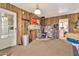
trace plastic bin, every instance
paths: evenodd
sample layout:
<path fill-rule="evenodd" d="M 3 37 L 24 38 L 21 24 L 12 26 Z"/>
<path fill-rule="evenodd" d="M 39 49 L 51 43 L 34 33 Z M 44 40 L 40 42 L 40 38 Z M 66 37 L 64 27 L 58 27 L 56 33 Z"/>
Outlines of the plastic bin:
<path fill-rule="evenodd" d="M 23 35 L 23 40 L 22 38 L 23 42 L 23 46 L 27 46 L 29 43 L 29 35 Z"/>

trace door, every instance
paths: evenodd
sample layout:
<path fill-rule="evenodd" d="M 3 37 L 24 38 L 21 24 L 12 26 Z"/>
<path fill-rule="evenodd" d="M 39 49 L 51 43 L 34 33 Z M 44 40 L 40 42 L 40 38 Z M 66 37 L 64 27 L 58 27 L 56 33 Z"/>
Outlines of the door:
<path fill-rule="evenodd" d="M 68 24 L 68 19 L 60 19 L 59 22 L 59 38 L 61 39 L 65 39 L 65 37 L 64 33 L 69 31 Z"/>
<path fill-rule="evenodd" d="M 6 48 L 11 46 L 15 46 L 17 43 L 16 44 L 17 40 L 16 41 L 17 38 L 17 29 L 16 31 L 17 27 L 16 17 L 16 13 L 3 9 L 0 9 L 0 49 Z"/>

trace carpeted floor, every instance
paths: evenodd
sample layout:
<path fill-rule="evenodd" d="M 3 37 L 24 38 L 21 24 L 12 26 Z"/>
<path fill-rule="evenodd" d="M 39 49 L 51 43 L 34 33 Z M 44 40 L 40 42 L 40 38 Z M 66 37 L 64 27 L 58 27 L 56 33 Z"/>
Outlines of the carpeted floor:
<path fill-rule="evenodd" d="M 0 50 L 0 56 L 7 55 L 8 55 L 9 51 L 14 47 L 11 47 L 7 48 Z"/>
<path fill-rule="evenodd" d="M 2 50 L 0 50 L 0 56 L 4 55 L 8 55 L 9 51 L 14 48 L 12 47 L 7 48 Z M 75 56 L 79 56 L 78 52 L 77 51 L 75 46 L 73 46 L 73 55 Z"/>

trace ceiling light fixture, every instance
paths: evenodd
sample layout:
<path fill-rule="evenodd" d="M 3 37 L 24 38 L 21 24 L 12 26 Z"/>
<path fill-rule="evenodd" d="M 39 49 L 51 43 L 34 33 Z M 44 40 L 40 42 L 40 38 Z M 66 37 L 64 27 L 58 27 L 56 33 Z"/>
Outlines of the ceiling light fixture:
<path fill-rule="evenodd" d="M 39 9 L 39 5 L 37 3 L 36 7 L 36 11 L 35 9 L 34 14 L 39 15 L 41 14 L 41 10 Z"/>

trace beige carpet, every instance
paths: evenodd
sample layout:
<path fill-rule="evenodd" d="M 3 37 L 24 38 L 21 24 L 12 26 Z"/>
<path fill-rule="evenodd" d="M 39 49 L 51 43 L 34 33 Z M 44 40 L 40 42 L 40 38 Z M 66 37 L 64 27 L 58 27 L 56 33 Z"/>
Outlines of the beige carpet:
<path fill-rule="evenodd" d="M 0 50 L 0 56 L 7 55 L 8 55 L 10 51 L 13 47 L 10 47 Z"/>
<path fill-rule="evenodd" d="M 17 46 L 10 50 L 12 51 L 8 52 L 11 53 L 8 55 L 15 56 L 73 56 L 73 49 L 71 44 L 66 42 L 62 40 L 45 40 L 47 41 L 43 40 L 36 40 L 34 41 L 27 46 L 28 47 L 22 46 Z"/>

